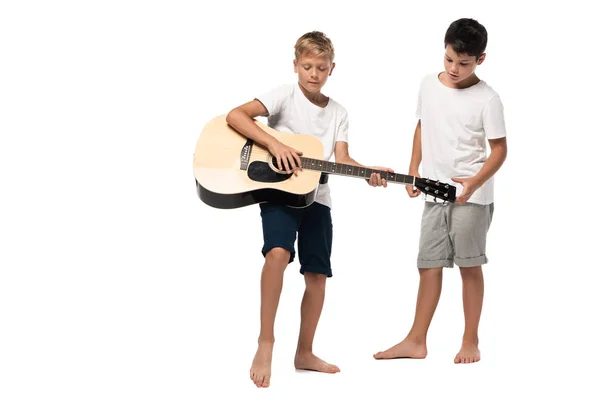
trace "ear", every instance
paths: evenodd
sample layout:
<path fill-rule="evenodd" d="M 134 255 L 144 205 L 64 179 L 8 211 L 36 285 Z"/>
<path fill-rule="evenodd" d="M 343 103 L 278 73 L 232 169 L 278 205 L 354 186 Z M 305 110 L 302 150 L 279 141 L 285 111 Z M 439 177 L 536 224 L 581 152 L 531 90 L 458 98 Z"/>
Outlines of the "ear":
<path fill-rule="evenodd" d="M 477 65 L 478 65 L 482 64 L 486 57 L 486 53 L 483 53 L 479 58 L 477 61 Z"/>
<path fill-rule="evenodd" d="M 295 58 L 293 61 L 294 68 L 294 72 L 296 73 L 298 72 L 297 69 L 297 61 Z"/>
<path fill-rule="evenodd" d="M 330 77 L 334 69 L 336 64 L 334 63 L 332 63 L 329 74 Z"/>

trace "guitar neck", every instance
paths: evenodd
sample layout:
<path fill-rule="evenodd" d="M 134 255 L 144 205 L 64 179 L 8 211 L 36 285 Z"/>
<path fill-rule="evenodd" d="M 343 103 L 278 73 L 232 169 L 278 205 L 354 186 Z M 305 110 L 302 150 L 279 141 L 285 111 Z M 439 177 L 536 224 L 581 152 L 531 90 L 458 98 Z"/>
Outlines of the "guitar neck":
<path fill-rule="evenodd" d="M 366 179 L 369 179 L 372 173 L 379 173 L 382 179 L 384 179 L 388 182 L 398 183 L 406 185 L 412 185 L 416 182 L 414 176 L 399 174 L 368 168 L 332 162 L 309 158 L 304 157 L 300 157 L 303 169 L 307 169 L 320 171 L 324 173 L 331 174 L 348 176 Z"/>

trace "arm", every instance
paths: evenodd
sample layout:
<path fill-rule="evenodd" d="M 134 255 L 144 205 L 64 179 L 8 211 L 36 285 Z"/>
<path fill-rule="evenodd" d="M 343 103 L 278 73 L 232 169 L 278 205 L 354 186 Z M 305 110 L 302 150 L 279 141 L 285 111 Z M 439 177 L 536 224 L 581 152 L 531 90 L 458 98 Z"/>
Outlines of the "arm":
<path fill-rule="evenodd" d="M 419 172 L 419 167 L 422 160 L 421 133 L 421 122 L 419 118 L 415 131 L 413 141 L 412 153 L 409 168 L 409 174 L 416 177 L 420 177 Z M 407 185 L 406 189 L 410 198 L 417 197 L 421 192 L 412 185 Z"/>
<path fill-rule="evenodd" d="M 227 123 L 243 135 L 268 149 L 271 154 L 276 157 L 279 168 L 288 172 L 297 172 L 298 168 L 302 168 L 299 156 L 303 153 L 282 143 L 255 124 L 254 119 L 258 116 L 267 116 L 268 112 L 265 106 L 259 100 L 253 100 L 235 108 L 228 113 L 226 119 Z"/>
<path fill-rule="evenodd" d="M 495 174 L 500 168 L 504 162 L 507 156 L 507 145 L 506 136 L 498 139 L 492 139 L 488 140 L 491 150 L 490 155 L 478 173 L 474 176 L 470 178 L 452 178 L 453 181 L 463 184 L 463 190 L 460 196 L 456 200 L 456 204 L 462 204 L 466 203 L 473 193 Z"/>
<path fill-rule="evenodd" d="M 338 141 L 335 145 L 334 153 L 335 157 L 335 161 L 338 163 L 345 164 L 367 168 L 382 170 L 389 172 L 394 172 L 392 169 L 384 167 L 368 167 L 359 163 L 355 160 L 349 155 L 348 143 L 343 141 Z M 387 183 L 385 179 L 381 179 L 380 174 L 373 173 L 367 181 L 371 186 L 382 186 L 387 187 Z"/>
<path fill-rule="evenodd" d="M 335 161 L 338 163 L 346 164 L 356 166 L 363 167 L 367 167 L 359 163 L 352 158 L 351 158 L 349 154 L 348 143 L 343 141 L 336 142 L 334 151 Z"/>

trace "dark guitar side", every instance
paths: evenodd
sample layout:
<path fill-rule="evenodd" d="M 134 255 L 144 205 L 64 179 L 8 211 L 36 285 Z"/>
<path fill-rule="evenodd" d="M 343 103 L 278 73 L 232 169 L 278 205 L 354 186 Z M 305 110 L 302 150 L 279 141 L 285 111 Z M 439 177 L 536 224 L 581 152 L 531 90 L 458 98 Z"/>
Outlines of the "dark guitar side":
<path fill-rule="evenodd" d="M 230 209 L 242 207 L 265 202 L 273 202 L 287 205 L 291 207 L 300 208 L 308 206 L 315 200 L 318 188 L 304 195 L 298 195 L 270 188 L 259 189 L 247 192 L 230 194 L 221 194 L 213 192 L 205 188 L 196 180 L 196 187 L 199 198 L 208 205 L 216 208 L 225 209 Z"/>

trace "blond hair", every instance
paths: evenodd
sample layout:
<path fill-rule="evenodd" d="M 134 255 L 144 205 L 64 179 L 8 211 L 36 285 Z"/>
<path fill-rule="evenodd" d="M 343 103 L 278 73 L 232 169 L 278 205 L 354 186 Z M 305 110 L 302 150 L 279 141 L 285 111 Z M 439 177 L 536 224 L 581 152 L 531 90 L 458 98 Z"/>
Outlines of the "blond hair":
<path fill-rule="evenodd" d="M 333 62 L 334 58 L 334 48 L 331 41 L 324 33 L 317 31 L 312 31 L 301 36 L 297 41 L 294 47 L 295 49 L 295 57 L 297 61 L 302 55 L 314 56 L 329 55 L 331 61 Z"/>

